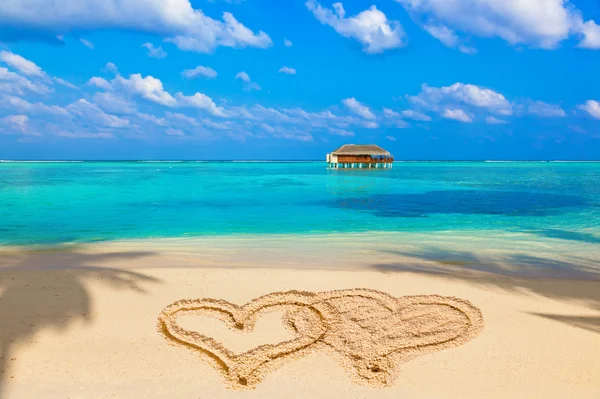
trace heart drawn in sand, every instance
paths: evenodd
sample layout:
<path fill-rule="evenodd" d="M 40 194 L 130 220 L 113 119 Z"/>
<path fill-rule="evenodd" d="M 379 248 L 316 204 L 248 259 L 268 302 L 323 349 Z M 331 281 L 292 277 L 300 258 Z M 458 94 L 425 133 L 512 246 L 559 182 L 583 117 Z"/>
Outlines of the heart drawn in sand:
<path fill-rule="evenodd" d="M 450 347 L 457 346 L 475 337 L 484 325 L 481 313 L 468 302 L 457 298 L 432 295 L 396 298 L 381 292 L 370 290 L 355 289 L 329 292 L 319 294 L 320 302 L 313 303 L 313 308 L 320 309 L 322 304 L 329 314 L 335 314 L 337 318 L 329 320 L 328 330 L 317 339 L 317 344 L 332 352 L 349 371 L 357 382 L 373 386 L 386 386 L 392 383 L 400 364 L 420 355 Z M 298 333 L 317 338 L 310 329 L 302 330 L 307 324 L 296 321 L 310 316 L 307 309 L 291 310 L 288 316 L 294 326 L 298 327 Z"/>
<path fill-rule="evenodd" d="M 276 367 L 290 355 L 297 355 L 309 349 L 326 331 L 326 319 L 333 319 L 332 315 L 323 314 L 327 308 L 315 309 L 311 305 L 315 300 L 313 293 L 291 291 L 291 292 L 273 294 L 255 299 L 242 307 L 225 301 L 212 299 L 182 300 L 174 303 L 163 310 L 159 317 L 158 330 L 173 342 L 204 353 L 209 361 L 223 374 L 228 386 L 235 388 L 254 387 L 268 371 Z M 187 330 L 178 325 L 177 318 L 184 315 L 194 314 L 215 317 L 227 324 L 230 329 L 242 332 L 252 332 L 257 318 L 267 312 L 292 309 L 301 307 L 309 313 L 305 316 L 309 324 L 302 327 L 311 334 L 297 334 L 292 330 L 296 336 L 294 339 L 276 344 L 263 345 L 240 354 L 235 354 L 214 339 L 194 331 Z"/>
<path fill-rule="evenodd" d="M 232 388 L 243 389 L 252 388 L 258 384 L 266 374 L 287 361 L 316 350 L 324 350 L 333 354 L 357 383 L 379 387 L 391 385 L 397 373 L 399 364 L 422 354 L 460 345 L 477 336 L 483 327 L 483 320 L 480 311 L 467 301 L 456 298 L 433 295 L 394 297 L 382 292 L 365 289 L 353 289 L 317 293 L 293 291 L 266 295 L 255 299 L 243 306 L 238 306 L 225 301 L 213 299 L 181 300 L 170 305 L 161 312 L 158 325 L 159 331 L 172 342 L 203 353 L 213 366 L 222 373 L 228 386 Z M 178 325 L 177 318 L 186 314 L 202 314 L 220 319 L 231 329 L 242 332 L 252 332 L 256 319 L 265 313 L 278 310 L 285 311 L 282 321 L 295 337 L 291 340 L 272 345 L 263 345 L 240 354 L 235 354 L 214 339 L 194 331 L 187 330 Z"/>

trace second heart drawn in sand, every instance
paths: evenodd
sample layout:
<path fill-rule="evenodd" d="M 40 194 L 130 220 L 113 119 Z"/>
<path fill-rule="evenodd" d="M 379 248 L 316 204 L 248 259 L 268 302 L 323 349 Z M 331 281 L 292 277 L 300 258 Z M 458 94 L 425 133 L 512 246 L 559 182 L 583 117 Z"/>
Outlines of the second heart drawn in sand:
<path fill-rule="evenodd" d="M 483 327 L 483 320 L 480 311 L 467 301 L 456 298 L 433 295 L 394 297 L 382 292 L 365 289 L 353 289 L 318 293 L 294 291 L 269 294 L 255 299 L 241 307 L 225 301 L 212 299 L 183 300 L 171 304 L 161 312 L 158 322 L 159 331 L 172 342 L 200 352 L 223 375 L 228 386 L 235 389 L 254 388 L 266 374 L 286 362 L 316 350 L 327 350 L 336 357 L 357 383 L 381 387 L 390 385 L 397 373 L 399 364 L 422 354 L 460 345 L 477 336 Z M 263 345 L 240 354 L 235 354 L 211 337 L 182 328 L 177 322 L 178 317 L 191 314 L 210 316 L 223 321 L 230 329 L 241 332 L 251 332 L 256 320 L 266 312 L 285 311 L 282 322 L 294 336 L 291 340 L 272 345 Z"/>

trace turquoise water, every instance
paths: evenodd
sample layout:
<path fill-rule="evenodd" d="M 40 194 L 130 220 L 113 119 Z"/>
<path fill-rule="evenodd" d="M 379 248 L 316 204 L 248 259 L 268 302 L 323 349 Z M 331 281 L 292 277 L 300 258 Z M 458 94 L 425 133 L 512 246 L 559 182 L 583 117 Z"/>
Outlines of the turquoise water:
<path fill-rule="evenodd" d="M 600 243 L 600 163 L 520 163 L 448 162 L 396 163 L 392 170 L 328 170 L 324 162 L 290 163 L 122 162 L 38 163 L 0 162 L 0 244 L 26 244 L 80 242 L 134 238 L 245 234 L 295 234 L 376 231 L 434 232 L 444 230 L 482 231 L 491 230 L 530 232 L 541 236 Z"/>

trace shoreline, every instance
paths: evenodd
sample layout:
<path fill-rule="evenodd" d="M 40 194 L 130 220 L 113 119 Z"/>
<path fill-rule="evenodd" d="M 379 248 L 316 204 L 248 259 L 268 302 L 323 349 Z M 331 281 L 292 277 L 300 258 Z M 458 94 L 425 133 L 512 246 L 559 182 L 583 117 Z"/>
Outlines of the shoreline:
<path fill-rule="evenodd" d="M 139 253 L 151 259 L 145 264 L 123 260 L 119 265 L 126 268 L 161 268 L 161 258 L 168 258 L 172 267 L 197 268 L 222 266 L 284 268 L 292 267 L 312 269 L 350 270 L 389 267 L 427 273 L 474 273 L 518 277 L 593 280 L 600 280 L 600 248 L 597 244 L 556 238 L 541 238 L 534 234 L 500 231 L 450 231 L 430 233 L 398 232 L 368 232 L 329 234 L 280 234 L 264 235 L 238 234 L 234 235 L 132 239 L 38 245 L 0 245 L 0 269 L 11 265 L 6 259 L 29 255 L 33 259 L 27 262 L 28 267 L 38 268 L 54 256 L 73 252 L 78 252 L 101 255 L 107 253 Z M 53 261 L 53 268 L 60 268 L 60 264 Z"/>

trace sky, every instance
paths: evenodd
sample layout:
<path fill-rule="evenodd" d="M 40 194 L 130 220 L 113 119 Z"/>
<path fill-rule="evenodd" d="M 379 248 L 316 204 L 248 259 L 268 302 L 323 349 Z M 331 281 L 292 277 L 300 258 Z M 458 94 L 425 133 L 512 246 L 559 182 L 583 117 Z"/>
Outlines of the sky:
<path fill-rule="evenodd" d="M 394 154 L 396 159 L 417 160 L 543 159 L 600 160 L 600 3 L 596 0 L 353 0 L 335 3 L 323 0 L 4 0 L 0 2 L 0 159 L 47 160 L 180 159 L 250 159 L 325 160 L 325 154 L 346 143 L 379 144 Z"/>

